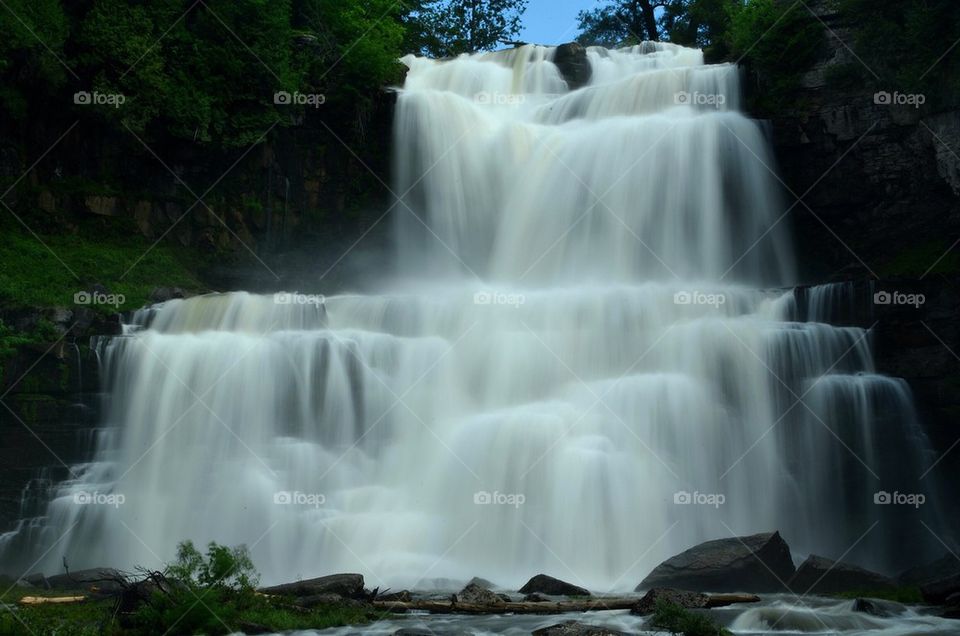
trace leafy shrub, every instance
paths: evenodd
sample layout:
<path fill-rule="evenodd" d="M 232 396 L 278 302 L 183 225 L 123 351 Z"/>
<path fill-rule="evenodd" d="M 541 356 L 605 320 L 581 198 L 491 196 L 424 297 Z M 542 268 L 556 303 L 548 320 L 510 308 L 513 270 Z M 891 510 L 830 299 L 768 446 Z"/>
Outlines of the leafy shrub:
<path fill-rule="evenodd" d="M 661 600 L 656 603 L 653 614 L 649 622 L 649 626 L 656 629 L 686 636 L 731 636 L 730 632 L 719 625 L 711 618 L 704 614 L 691 611 L 669 601 Z"/>

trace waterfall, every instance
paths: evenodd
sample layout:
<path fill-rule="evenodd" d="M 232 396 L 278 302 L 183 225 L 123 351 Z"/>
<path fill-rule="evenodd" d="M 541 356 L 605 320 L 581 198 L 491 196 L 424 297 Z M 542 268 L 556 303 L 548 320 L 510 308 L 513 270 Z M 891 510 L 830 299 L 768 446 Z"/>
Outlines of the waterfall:
<path fill-rule="evenodd" d="M 532 46 L 441 61 L 409 57 L 396 113 L 397 275 L 377 293 L 330 296 L 219 294 L 163 303 L 136 313 L 123 335 L 99 344 L 108 396 L 95 459 L 58 487 L 43 516 L 0 538 L 4 562 L 53 574 L 66 555 L 72 567 L 160 565 L 182 540 L 248 545 L 266 584 L 341 571 L 363 572 L 372 586 L 399 588 L 480 576 L 511 587 L 542 571 L 600 591 L 631 589 L 661 560 L 706 539 L 777 529 L 799 552 L 846 558 L 885 571 L 924 558 L 930 542 L 917 520 L 937 517 L 930 486 L 918 478 L 932 462 L 905 383 L 875 373 L 868 328 L 826 325 L 824 312 L 842 302 L 843 289 L 794 294 L 794 257 L 768 143 L 757 125 L 738 111 L 738 71 L 731 65 L 704 65 L 700 50 L 648 43 L 623 50 L 590 49 L 591 81 L 570 92 L 548 48 Z M 877 505 L 878 491 L 927 492 L 923 507 Z"/>

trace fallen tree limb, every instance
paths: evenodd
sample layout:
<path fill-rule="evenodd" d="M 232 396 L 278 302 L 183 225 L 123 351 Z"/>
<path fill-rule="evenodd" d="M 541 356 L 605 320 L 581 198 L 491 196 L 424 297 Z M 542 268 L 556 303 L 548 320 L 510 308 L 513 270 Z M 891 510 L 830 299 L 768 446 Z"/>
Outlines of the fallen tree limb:
<path fill-rule="evenodd" d="M 600 598 L 575 600 L 536 602 L 525 601 L 494 604 L 482 604 L 435 600 L 419 600 L 406 602 L 398 601 L 373 601 L 373 606 L 379 609 L 400 613 L 411 611 L 426 611 L 439 614 L 558 614 L 572 612 L 605 611 L 630 609 L 638 603 L 639 599 L 635 597 L 628 598 Z M 736 603 L 750 603 L 760 601 L 759 597 L 751 594 L 718 594 L 709 596 L 707 608 L 720 607 Z"/>
<path fill-rule="evenodd" d="M 45 597 L 31 596 L 25 596 L 18 600 L 18 603 L 25 605 L 59 604 L 79 603 L 88 600 L 86 596 Z"/>

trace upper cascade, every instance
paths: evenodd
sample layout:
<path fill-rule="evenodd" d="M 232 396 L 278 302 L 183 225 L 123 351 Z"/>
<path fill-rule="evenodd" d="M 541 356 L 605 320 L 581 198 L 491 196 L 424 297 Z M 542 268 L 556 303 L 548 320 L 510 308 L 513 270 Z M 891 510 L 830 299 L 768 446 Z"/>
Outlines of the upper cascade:
<path fill-rule="evenodd" d="M 468 55 L 441 61 L 411 56 L 403 59 L 409 70 L 399 97 L 396 131 L 396 182 L 401 266 L 407 271 L 457 272 L 516 284 L 582 281 L 695 280 L 782 284 L 793 282 L 794 266 L 786 225 L 780 222 L 787 208 L 781 199 L 767 142 L 757 124 L 739 113 L 739 74 L 735 65 L 704 65 L 702 51 L 664 43 L 648 43 L 615 51 L 592 46 L 584 52 L 591 70 L 587 84 L 572 91 L 555 61 L 558 49 L 529 45 L 506 51 Z"/>

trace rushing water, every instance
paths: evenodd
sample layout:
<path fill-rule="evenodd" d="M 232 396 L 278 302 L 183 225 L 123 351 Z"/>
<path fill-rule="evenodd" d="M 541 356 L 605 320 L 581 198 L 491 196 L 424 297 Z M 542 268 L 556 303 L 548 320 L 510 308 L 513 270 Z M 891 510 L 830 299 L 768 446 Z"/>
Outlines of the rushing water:
<path fill-rule="evenodd" d="M 735 66 L 704 66 L 697 50 L 650 44 L 620 51 L 590 50 L 593 78 L 585 88 L 569 92 L 547 48 L 535 47 L 439 62 L 412 57 L 396 115 L 398 272 L 378 293 L 320 298 L 237 293 L 171 301 L 137 313 L 124 336 L 99 343 L 109 395 L 95 459 L 60 487 L 45 513 L 0 539 L 6 564 L 55 573 L 65 556 L 73 567 L 159 565 L 182 539 L 248 544 L 265 583 L 342 571 L 362 571 L 371 587 L 423 587 L 479 575 L 511 588 L 544 571 L 599 591 L 632 589 L 659 561 L 705 539 L 779 529 L 798 555 L 816 552 L 887 571 L 926 559 L 932 540 L 919 521 L 938 525 L 932 486 L 918 478 L 932 462 L 905 383 L 875 374 L 868 330 L 825 324 L 843 292 L 831 287 L 792 292 L 794 260 L 767 143 L 758 126 L 737 111 L 738 75 Z M 921 508 L 874 503 L 877 491 L 928 493 Z"/>

